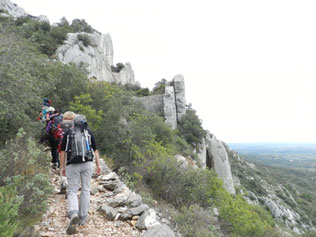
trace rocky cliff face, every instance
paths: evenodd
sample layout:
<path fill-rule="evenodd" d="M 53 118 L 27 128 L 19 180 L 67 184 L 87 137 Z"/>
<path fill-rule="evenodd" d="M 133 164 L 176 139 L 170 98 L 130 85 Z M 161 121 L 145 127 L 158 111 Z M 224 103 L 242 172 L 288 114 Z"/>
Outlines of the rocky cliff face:
<path fill-rule="evenodd" d="M 23 8 L 20 7 L 16 4 L 8 0 L 0 0 L 0 10 L 7 13 L 11 16 L 15 18 L 22 17 L 27 17 L 27 16 L 39 21 L 49 22 L 48 18 L 47 17 L 42 15 L 37 17 L 33 16 L 32 16 L 26 12 Z M 6 13 L 2 13 L 0 14 L 4 14 Z"/>
<path fill-rule="evenodd" d="M 197 154 L 199 158 L 199 162 L 202 169 L 207 167 L 215 170 L 219 178 L 223 180 L 226 189 L 230 194 L 235 194 L 234 184 L 231 171 L 231 167 L 229 162 L 228 155 L 223 142 L 216 139 L 216 137 L 208 132 L 206 137 L 203 141 L 200 147 L 200 151 Z"/>
<path fill-rule="evenodd" d="M 66 64 L 70 63 L 74 63 L 77 65 L 83 64 L 87 66 L 87 69 L 89 73 L 89 77 L 101 81 L 113 82 L 121 84 L 136 84 L 133 71 L 131 65 L 128 63 L 124 65 L 122 69 L 118 72 L 112 72 L 113 62 L 113 47 L 112 40 L 109 34 L 101 34 L 96 32 L 92 34 L 88 33 L 70 33 L 67 35 L 67 39 L 62 46 L 57 49 L 56 54 L 57 59 L 61 61 Z M 88 44 L 78 39 L 83 35 L 89 39 L 90 39 L 90 43 Z"/>

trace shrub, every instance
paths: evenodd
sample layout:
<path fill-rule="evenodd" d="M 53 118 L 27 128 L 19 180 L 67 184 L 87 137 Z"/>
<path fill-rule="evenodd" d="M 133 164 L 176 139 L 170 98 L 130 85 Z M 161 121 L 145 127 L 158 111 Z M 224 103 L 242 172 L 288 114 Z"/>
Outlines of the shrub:
<path fill-rule="evenodd" d="M 216 218 L 213 217 L 210 212 L 205 210 L 199 206 L 197 205 L 193 205 L 188 208 L 184 207 L 180 209 L 180 213 L 176 216 L 175 220 L 179 226 L 179 228 L 182 234 L 186 237 L 210 237 L 221 236 L 215 231 L 214 226 L 216 223 Z"/>
<path fill-rule="evenodd" d="M 231 225 L 231 229 L 232 233 L 238 236 L 252 237 L 253 236 L 265 236 L 272 231 L 274 226 L 274 222 L 272 216 L 265 209 L 254 206 L 252 206 L 245 201 L 239 194 L 236 198 L 229 198 L 220 202 L 219 209 L 220 217 L 225 220 Z"/>
<path fill-rule="evenodd" d="M 111 71 L 114 72 L 119 73 L 124 67 L 125 69 L 125 65 L 122 63 L 120 62 L 115 65 L 117 66 L 111 66 Z"/>
<path fill-rule="evenodd" d="M 23 201 L 20 206 L 19 211 L 19 219 L 22 225 L 23 226 L 32 224 L 37 219 L 41 217 L 41 215 L 45 210 L 47 206 L 46 202 L 49 195 L 52 191 L 48 175 L 49 163 L 49 156 L 43 152 L 43 148 L 38 145 L 29 135 L 25 133 L 23 129 L 20 129 L 15 139 L 9 141 L 0 153 L 0 186 L 13 185 L 17 190 L 19 196 L 23 196 Z"/>
<path fill-rule="evenodd" d="M 142 89 L 138 89 L 140 90 L 136 91 L 136 96 L 141 97 L 145 96 L 149 96 L 149 89 L 148 88 L 144 88 Z"/>
<path fill-rule="evenodd" d="M 91 105 L 92 100 L 91 95 L 87 93 L 88 94 L 83 94 L 79 96 L 75 96 L 74 98 L 74 102 L 70 102 L 70 110 L 76 113 L 85 115 L 88 121 L 89 125 L 89 126 L 92 130 L 96 130 L 100 127 L 104 114 L 102 110 L 100 110 L 96 111 Z"/>
<path fill-rule="evenodd" d="M 81 32 L 92 33 L 96 31 L 85 21 L 86 20 L 81 19 L 74 19 L 71 24 L 72 32 Z"/>
<path fill-rule="evenodd" d="M 152 94 L 156 95 L 159 94 L 164 94 L 165 92 L 165 87 L 167 86 L 167 82 L 166 79 L 162 79 L 162 80 L 156 83 L 152 91 Z"/>
<path fill-rule="evenodd" d="M 11 237 L 15 233 L 17 229 L 19 224 L 18 215 L 18 210 L 21 203 L 23 199 L 19 196 L 17 194 L 16 188 L 11 186 L 3 186 L 5 187 L 0 187 L 0 211 L 1 209 L 0 216 L 0 237 Z"/>
<path fill-rule="evenodd" d="M 93 42 L 92 41 L 92 40 L 89 35 L 85 34 L 78 34 L 77 38 L 80 42 L 81 40 L 83 44 L 85 47 L 91 46 L 93 47 L 95 46 Z"/>
<path fill-rule="evenodd" d="M 206 132 L 205 131 L 202 127 L 202 123 L 201 121 L 196 114 L 196 111 L 191 108 L 191 106 L 190 105 L 186 111 L 186 114 L 183 116 L 179 122 L 178 127 L 179 132 L 181 137 L 185 139 L 191 146 L 195 148 L 199 151 L 199 146 L 202 142 L 202 139 L 206 136 Z"/>

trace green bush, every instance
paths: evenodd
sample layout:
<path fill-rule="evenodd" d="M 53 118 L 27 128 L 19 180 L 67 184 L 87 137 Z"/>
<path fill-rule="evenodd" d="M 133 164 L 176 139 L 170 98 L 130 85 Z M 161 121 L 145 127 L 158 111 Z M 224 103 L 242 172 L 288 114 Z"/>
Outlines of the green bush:
<path fill-rule="evenodd" d="M 152 94 L 156 95 L 159 94 L 164 94 L 165 92 L 165 87 L 167 86 L 168 82 L 167 83 L 166 79 L 162 79 L 162 80 L 156 83 L 152 91 Z"/>
<path fill-rule="evenodd" d="M 15 187 L 9 186 L 5 186 L 1 187 L 0 185 L 0 211 L 1 209 L 0 216 L 0 237 L 11 237 L 17 230 L 19 224 L 18 215 L 18 210 L 23 198 L 17 195 L 17 192 Z"/>
<path fill-rule="evenodd" d="M 114 72 L 119 73 L 124 67 L 125 69 L 125 65 L 124 64 L 119 62 L 119 63 L 116 64 L 116 66 L 111 66 L 111 71 Z"/>
<path fill-rule="evenodd" d="M 102 110 L 97 111 L 93 108 L 92 107 L 90 103 L 93 101 L 90 94 L 86 93 L 88 94 L 83 94 L 79 96 L 75 96 L 74 98 L 75 102 L 70 102 L 70 110 L 76 113 L 85 115 L 87 119 L 89 122 L 89 126 L 92 130 L 96 130 L 100 128 L 104 114 Z"/>
<path fill-rule="evenodd" d="M 19 208 L 19 220 L 22 224 L 22 226 L 27 225 L 31 225 L 34 221 L 38 220 L 46 209 L 47 205 L 47 199 L 52 190 L 48 174 L 50 156 L 43 152 L 43 147 L 39 146 L 30 136 L 31 135 L 25 133 L 23 129 L 20 129 L 15 139 L 9 141 L 0 153 L 0 186 L 12 185 L 17 188 L 18 195 L 23 197 L 23 201 Z"/>
<path fill-rule="evenodd" d="M 239 236 L 249 237 L 258 236 L 266 236 L 269 232 L 273 231 L 274 221 L 270 213 L 263 209 L 249 204 L 239 195 L 235 198 L 229 198 L 225 200 L 221 200 L 219 205 L 219 209 L 220 217 L 226 221 L 231 225 L 231 231 L 234 235 Z"/>
<path fill-rule="evenodd" d="M 184 207 L 180 209 L 180 213 L 176 216 L 175 221 L 176 221 L 183 236 L 188 237 L 211 237 L 220 236 L 216 231 L 214 227 L 216 224 L 216 218 L 213 217 L 210 212 L 205 210 L 199 206 L 197 205 L 193 205 L 188 208 Z"/>
<path fill-rule="evenodd" d="M 96 31 L 85 21 L 86 20 L 81 19 L 74 19 L 71 24 L 72 32 L 81 32 L 92 33 Z"/>
<path fill-rule="evenodd" d="M 181 137 L 186 140 L 188 144 L 195 148 L 199 151 L 200 144 L 202 143 L 202 139 L 206 136 L 206 132 L 202 127 L 202 123 L 201 121 L 196 114 L 196 111 L 191 108 L 191 106 L 190 105 L 186 111 L 186 114 L 183 116 L 179 122 L 178 127 L 179 132 Z"/>
<path fill-rule="evenodd" d="M 89 35 L 85 34 L 78 34 L 77 37 L 78 40 L 82 42 L 85 47 L 91 46 L 94 47 L 95 45 L 92 41 L 92 40 Z"/>
<path fill-rule="evenodd" d="M 149 96 L 149 89 L 148 88 L 144 88 L 142 89 L 138 89 L 140 90 L 136 91 L 136 96 L 141 97 L 145 96 Z"/>

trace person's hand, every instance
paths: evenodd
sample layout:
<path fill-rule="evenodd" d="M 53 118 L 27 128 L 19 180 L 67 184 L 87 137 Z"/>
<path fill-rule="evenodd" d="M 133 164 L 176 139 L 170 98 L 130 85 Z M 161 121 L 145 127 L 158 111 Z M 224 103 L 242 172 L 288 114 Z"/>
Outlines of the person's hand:
<path fill-rule="evenodd" d="M 61 174 L 62 176 L 66 176 L 66 169 L 65 168 L 61 168 Z"/>
<path fill-rule="evenodd" d="M 101 174 L 101 169 L 100 165 L 97 165 L 96 168 L 96 174 L 97 176 Z"/>

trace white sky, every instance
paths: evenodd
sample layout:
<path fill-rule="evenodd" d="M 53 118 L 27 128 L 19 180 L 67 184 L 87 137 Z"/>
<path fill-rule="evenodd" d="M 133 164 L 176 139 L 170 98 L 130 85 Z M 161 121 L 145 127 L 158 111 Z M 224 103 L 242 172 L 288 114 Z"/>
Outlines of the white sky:
<path fill-rule="evenodd" d="M 12 0 L 32 15 L 47 15 L 52 23 L 57 22 L 64 16 L 71 22 L 75 18 L 84 19 L 94 28 L 103 33 L 110 33 L 114 47 L 114 62 L 131 62 L 137 80 L 144 87 L 152 88 L 156 82 L 163 78 L 170 80 L 177 74 L 182 74 L 185 78 L 187 103 L 191 103 L 203 122 L 203 127 L 213 133 L 217 138 L 226 142 L 316 142 L 316 95 L 315 91 L 316 77 L 316 1 L 312 0 L 203 0 L 161 0 L 157 1 L 143 0 L 92 0 L 88 1 L 78 0 Z"/>

